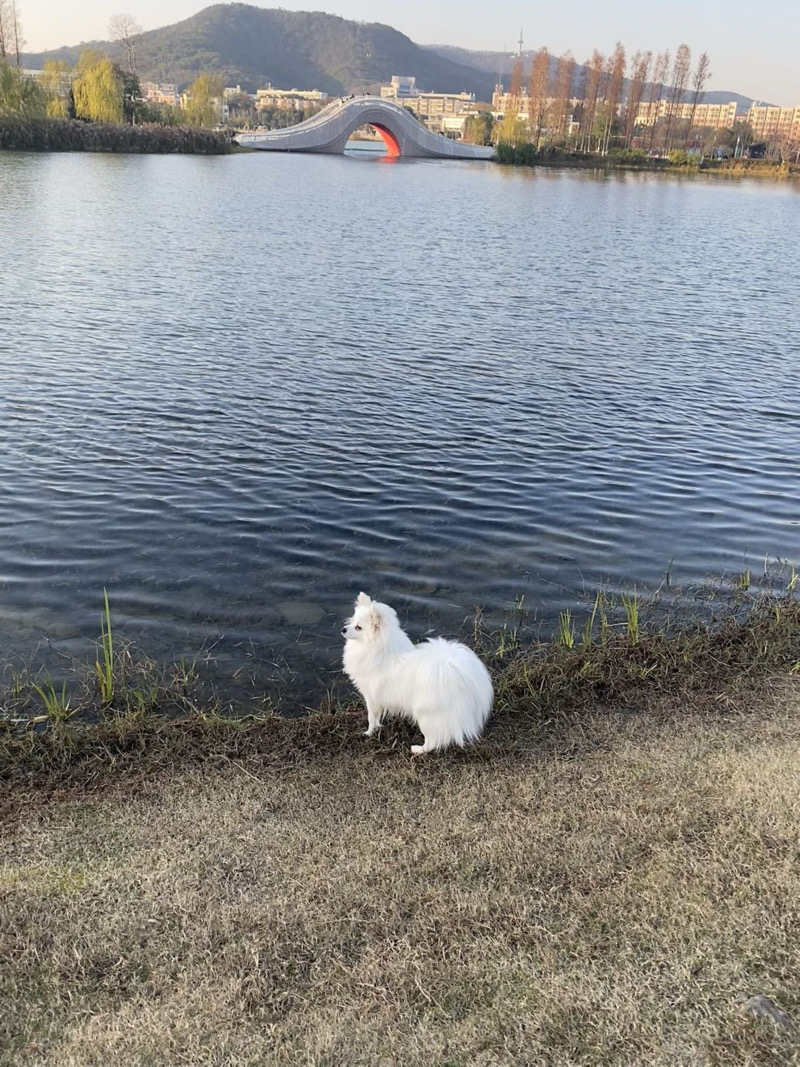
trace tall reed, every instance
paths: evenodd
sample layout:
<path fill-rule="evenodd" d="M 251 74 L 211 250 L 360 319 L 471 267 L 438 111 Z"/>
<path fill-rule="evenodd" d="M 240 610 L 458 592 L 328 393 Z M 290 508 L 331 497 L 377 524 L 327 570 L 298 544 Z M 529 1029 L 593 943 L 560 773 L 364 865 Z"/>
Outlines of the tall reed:
<path fill-rule="evenodd" d="M 101 699 L 104 704 L 111 704 L 114 694 L 114 649 L 107 590 L 104 587 L 104 612 L 101 617 L 100 655 L 102 660 L 96 660 L 95 665 Z"/>

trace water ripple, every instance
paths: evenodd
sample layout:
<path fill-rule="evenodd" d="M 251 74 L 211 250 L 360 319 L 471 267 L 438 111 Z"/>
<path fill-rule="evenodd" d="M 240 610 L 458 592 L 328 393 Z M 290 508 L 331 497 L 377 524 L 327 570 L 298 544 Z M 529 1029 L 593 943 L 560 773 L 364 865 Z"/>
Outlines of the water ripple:
<path fill-rule="evenodd" d="M 46 649 L 83 655 L 97 634 L 102 587 L 109 589 L 119 630 L 165 656 L 198 655 L 213 643 L 215 661 L 205 669 L 226 689 L 243 666 L 259 688 L 286 685 L 317 697 L 337 669 L 339 619 L 360 587 L 393 601 L 415 632 L 455 631 L 478 603 L 498 618 L 522 593 L 546 623 L 596 581 L 653 583 L 674 559 L 673 574 L 694 579 L 771 555 L 800 560 L 800 424 L 796 387 L 800 333 L 800 248 L 784 236 L 797 230 L 800 198 L 791 187 L 743 182 L 719 185 L 635 175 L 606 178 L 443 163 L 378 167 L 344 158 L 238 156 L 219 160 L 0 155 L 0 240 L 16 254 L 6 274 L 0 352 L 0 636 L 7 656 L 47 661 Z"/>

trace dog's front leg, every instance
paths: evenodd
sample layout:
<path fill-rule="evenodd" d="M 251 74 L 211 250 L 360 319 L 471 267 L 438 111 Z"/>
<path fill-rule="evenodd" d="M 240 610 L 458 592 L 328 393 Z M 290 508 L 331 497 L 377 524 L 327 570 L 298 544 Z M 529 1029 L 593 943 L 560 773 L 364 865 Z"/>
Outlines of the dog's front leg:
<path fill-rule="evenodd" d="M 382 725 L 381 718 L 381 709 L 372 702 L 367 701 L 368 727 L 364 733 L 367 737 L 372 736 L 375 732 L 379 731 Z"/>

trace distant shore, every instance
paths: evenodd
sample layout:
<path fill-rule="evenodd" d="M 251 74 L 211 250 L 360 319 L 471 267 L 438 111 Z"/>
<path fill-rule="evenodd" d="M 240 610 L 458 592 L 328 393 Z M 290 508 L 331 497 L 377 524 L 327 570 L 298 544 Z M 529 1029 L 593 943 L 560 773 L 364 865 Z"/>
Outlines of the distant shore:
<path fill-rule="evenodd" d="M 616 150 L 604 155 L 594 153 L 566 152 L 544 148 L 538 150 L 529 144 L 513 145 L 500 143 L 497 147 L 497 161 L 503 165 L 556 167 L 562 168 L 645 171 L 674 174 L 698 174 L 728 177 L 754 177 L 775 179 L 800 178 L 800 163 L 778 162 L 759 159 L 694 159 L 686 153 L 676 153 L 673 159 L 649 156 L 638 150 Z"/>
<path fill-rule="evenodd" d="M 0 151 L 61 152 L 99 152 L 125 154 L 188 154 L 219 155 L 253 151 L 233 141 L 232 131 L 179 126 L 141 125 L 137 126 L 86 122 L 72 119 L 24 118 L 12 115 L 0 117 Z M 639 150 L 614 150 L 605 155 L 594 153 L 567 152 L 547 147 L 539 149 L 530 144 L 515 145 L 500 143 L 496 150 L 496 162 L 503 165 L 600 170 L 627 170 L 686 175 L 700 174 L 727 177 L 752 177 L 782 180 L 800 178 L 800 163 L 776 162 L 754 159 L 710 159 L 694 160 L 685 153 L 676 153 L 674 159 L 654 158 Z"/>
<path fill-rule="evenodd" d="M 214 155 L 229 154 L 232 150 L 232 141 L 227 132 L 185 126 L 125 125 L 94 123 L 65 119 L 33 119 L 14 116 L 0 117 L 0 150 L 45 152 L 74 151 L 138 154 L 193 154 Z"/>

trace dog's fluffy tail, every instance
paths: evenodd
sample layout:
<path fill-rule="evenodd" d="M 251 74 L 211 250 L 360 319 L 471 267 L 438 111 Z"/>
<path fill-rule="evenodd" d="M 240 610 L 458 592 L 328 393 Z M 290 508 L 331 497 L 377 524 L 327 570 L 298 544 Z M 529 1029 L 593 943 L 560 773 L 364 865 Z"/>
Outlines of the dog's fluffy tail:
<path fill-rule="evenodd" d="M 415 709 L 415 716 L 424 735 L 426 748 L 437 749 L 453 744 L 461 746 L 476 739 L 481 733 L 489 716 L 493 698 L 492 682 L 487 670 L 475 654 L 463 644 L 440 638 L 431 640 L 415 649 L 416 668 L 415 693 L 419 694 Z"/>

